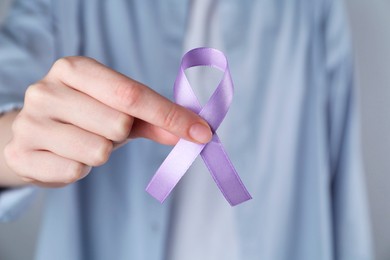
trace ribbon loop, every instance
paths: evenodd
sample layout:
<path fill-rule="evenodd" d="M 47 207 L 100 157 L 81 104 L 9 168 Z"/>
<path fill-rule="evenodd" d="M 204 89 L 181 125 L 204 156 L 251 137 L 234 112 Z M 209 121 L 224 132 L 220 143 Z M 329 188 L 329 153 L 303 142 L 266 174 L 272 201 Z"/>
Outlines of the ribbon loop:
<path fill-rule="evenodd" d="M 206 48 L 198 48 L 189 51 L 183 56 L 181 65 L 174 86 L 174 98 L 177 103 L 188 108 L 198 114 L 208 122 L 213 132 L 213 139 L 207 144 L 198 144 L 182 139 L 178 142 L 159 168 L 148 185 L 146 191 L 162 203 L 164 201 L 197 157 L 200 154 L 217 185 L 229 203 L 233 206 L 241 203 L 251 198 L 234 167 L 229 159 L 217 134 L 216 131 L 227 113 L 233 97 L 233 83 L 231 78 L 227 60 L 224 54 L 216 49 Z M 189 68 L 195 66 L 209 66 L 217 68 L 223 72 L 222 78 L 216 89 L 208 101 L 203 108 L 194 93 L 186 77 L 184 71 Z"/>

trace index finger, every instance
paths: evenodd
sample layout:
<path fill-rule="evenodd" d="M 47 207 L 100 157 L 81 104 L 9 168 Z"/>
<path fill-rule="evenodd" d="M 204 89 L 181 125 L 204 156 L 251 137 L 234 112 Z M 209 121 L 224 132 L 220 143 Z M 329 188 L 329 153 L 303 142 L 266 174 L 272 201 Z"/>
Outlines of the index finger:
<path fill-rule="evenodd" d="M 48 76 L 59 80 L 64 84 L 86 94 L 103 103 L 117 110 L 162 128 L 175 135 L 181 138 L 201 143 L 206 143 L 211 140 L 212 134 L 207 122 L 193 112 L 183 107 L 172 102 L 146 86 L 115 71 L 90 58 L 82 57 L 65 57 L 57 61 L 53 66 Z"/>

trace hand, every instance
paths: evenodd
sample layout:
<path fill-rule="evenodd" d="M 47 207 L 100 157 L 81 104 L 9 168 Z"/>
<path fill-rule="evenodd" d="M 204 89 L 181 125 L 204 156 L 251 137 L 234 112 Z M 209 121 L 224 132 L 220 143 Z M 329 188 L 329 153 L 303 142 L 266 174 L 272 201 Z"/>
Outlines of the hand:
<path fill-rule="evenodd" d="M 113 148 L 133 138 L 142 137 L 148 138 L 164 144 L 175 144 L 180 137 L 194 142 L 205 143 L 211 139 L 211 131 L 206 122 L 193 112 L 173 103 L 144 85 L 106 67 L 92 59 L 83 57 L 68 57 L 58 60 L 44 78 L 27 89 L 23 108 L 15 119 L 12 126 L 12 139 L 4 149 L 4 154 L 8 165 L 23 181 L 45 186 L 62 186 L 76 181 L 86 176 L 89 172 L 92 166 L 98 166 L 103 164 L 108 160 Z"/>

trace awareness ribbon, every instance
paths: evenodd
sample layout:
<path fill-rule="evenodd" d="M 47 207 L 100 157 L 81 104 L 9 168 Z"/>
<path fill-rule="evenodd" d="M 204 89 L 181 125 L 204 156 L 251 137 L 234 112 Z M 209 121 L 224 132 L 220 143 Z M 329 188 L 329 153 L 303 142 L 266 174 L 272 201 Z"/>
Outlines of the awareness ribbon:
<path fill-rule="evenodd" d="M 197 157 L 199 153 L 217 185 L 230 205 L 234 206 L 252 198 L 241 180 L 233 165 L 229 159 L 216 132 L 217 129 L 223 120 L 230 106 L 233 96 L 233 84 L 225 55 L 221 51 L 210 48 L 196 48 L 188 52 L 183 56 L 179 72 L 174 85 L 174 98 L 177 103 L 193 111 L 206 120 L 212 129 L 213 135 L 212 140 L 206 144 L 198 144 L 182 139 L 181 138 L 159 168 L 147 186 L 146 191 L 155 198 L 162 203 L 167 197 Z M 210 66 L 221 70 L 223 74 L 221 81 L 207 103 L 202 107 L 194 93 L 185 75 L 184 71 L 189 68 L 197 66 Z"/>

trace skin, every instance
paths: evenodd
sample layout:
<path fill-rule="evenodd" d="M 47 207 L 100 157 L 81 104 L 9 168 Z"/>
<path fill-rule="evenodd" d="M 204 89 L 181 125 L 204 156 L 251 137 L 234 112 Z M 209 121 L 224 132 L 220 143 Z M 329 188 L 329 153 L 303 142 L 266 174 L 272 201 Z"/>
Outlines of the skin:
<path fill-rule="evenodd" d="M 25 95 L 24 108 L 20 111 L 10 112 L 0 117 L 0 150 L 4 151 L 0 156 L 0 186 L 7 187 L 24 185 L 28 183 L 49 187 L 60 187 L 77 181 L 87 176 L 92 167 L 104 164 L 109 158 L 114 149 L 132 139 L 141 137 L 150 139 L 163 144 L 173 145 L 181 138 L 200 143 L 206 143 L 211 140 L 212 134 L 208 124 L 196 114 L 170 101 L 146 86 L 115 71 L 90 58 L 82 57 L 65 57 L 55 62 L 49 72 L 43 79 L 28 87 Z"/>

